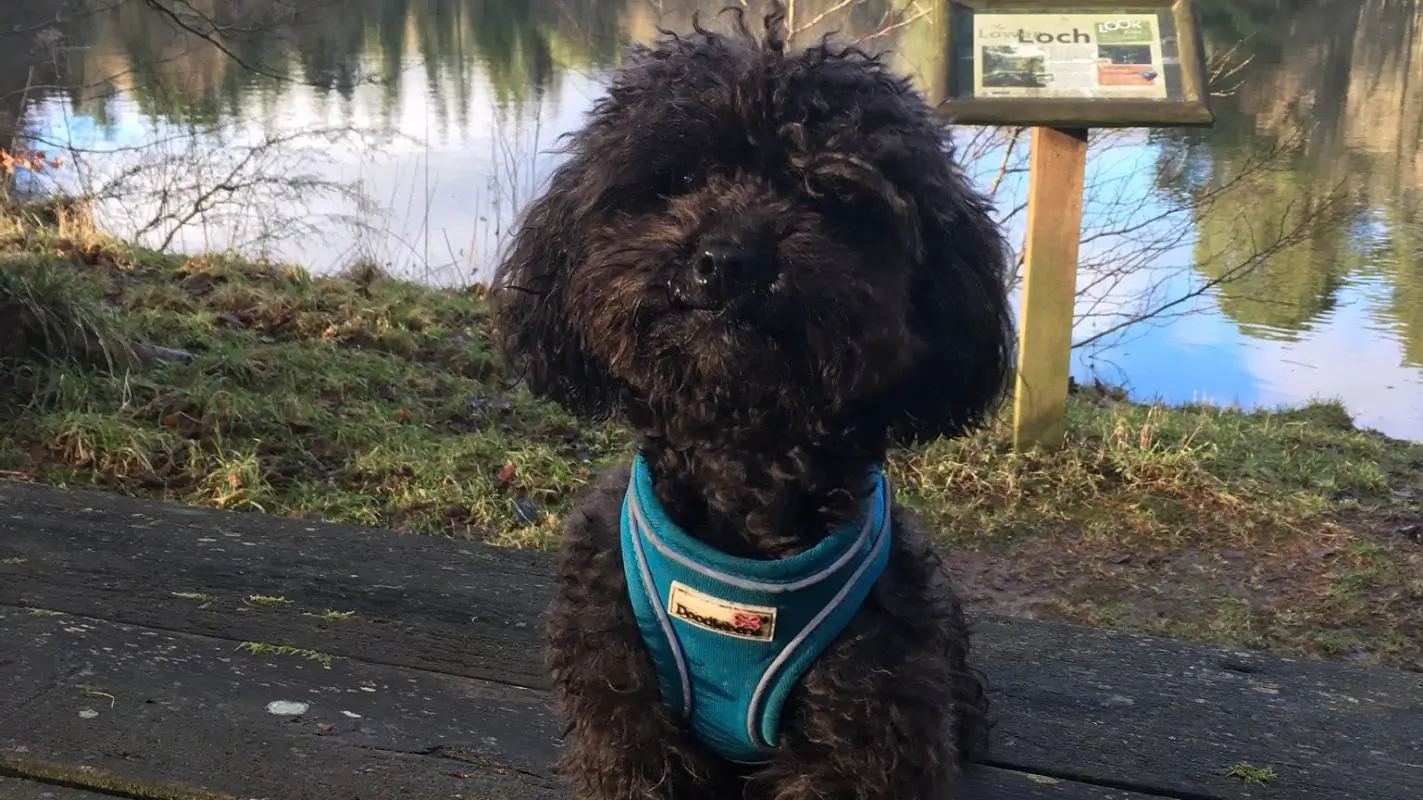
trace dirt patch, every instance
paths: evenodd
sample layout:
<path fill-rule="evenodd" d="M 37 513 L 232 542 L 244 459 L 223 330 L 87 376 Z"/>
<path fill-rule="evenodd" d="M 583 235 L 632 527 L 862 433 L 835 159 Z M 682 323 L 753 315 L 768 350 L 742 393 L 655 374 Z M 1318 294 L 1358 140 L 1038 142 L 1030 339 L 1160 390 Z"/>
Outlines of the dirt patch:
<path fill-rule="evenodd" d="M 1260 543 L 1208 532 L 1179 547 L 1102 547 L 1102 542 L 1067 531 L 1048 531 L 974 550 L 959 549 L 948 554 L 966 603 L 975 610 L 1038 619 L 1045 619 L 1320 658 L 1338 659 L 1423 672 L 1423 540 L 1423 511 L 1357 509 Z"/>

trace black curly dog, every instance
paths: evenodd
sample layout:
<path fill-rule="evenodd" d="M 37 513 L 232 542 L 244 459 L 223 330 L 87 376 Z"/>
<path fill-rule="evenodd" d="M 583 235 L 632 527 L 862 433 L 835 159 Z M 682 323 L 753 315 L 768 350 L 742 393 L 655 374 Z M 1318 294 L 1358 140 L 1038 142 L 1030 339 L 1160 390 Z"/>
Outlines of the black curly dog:
<path fill-rule="evenodd" d="M 993 413 L 1011 370 L 1012 325 L 1005 293 L 1007 250 L 983 199 L 956 168 L 945 128 L 918 94 L 875 56 L 824 41 L 801 52 L 785 52 L 784 13 L 776 6 L 759 41 L 738 13 L 729 36 L 702 29 L 634 49 L 581 130 L 567 138 L 567 159 L 528 211 L 495 281 L 497 341 L 533 390 L 588 418 L 620 417 L 639 433 L 655 501 L 682 531 L 731 558 L 786 559 L 814 547 L 835 527 L 861 518 L 874 472 L 892 445 L 961 433 Z M 908 514 L 894 505 L 887 564 L 846 626 L 794 685 L 786 699 L 773 754 L 762 764 L 732 763 L 705 744 L 664 695 L 629 598 L 620 534 L 629 469 L 608 473 L 569 516 L 547 637 L 552 684 L 568 729 L 560 766 L 584 799 L 608 800 L 759 798 L 778 800 L 923 800 L 955 797 L 961 758 L 986 737 L 986 703 L 981 683 L 967 662 L 970 634 L 943 566 Z"/>

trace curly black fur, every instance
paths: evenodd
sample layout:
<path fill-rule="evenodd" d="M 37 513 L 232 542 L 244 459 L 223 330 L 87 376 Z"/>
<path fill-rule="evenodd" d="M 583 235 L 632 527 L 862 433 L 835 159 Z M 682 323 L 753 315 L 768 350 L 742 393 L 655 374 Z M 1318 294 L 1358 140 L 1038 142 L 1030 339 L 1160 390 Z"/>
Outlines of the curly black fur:
<path fill-rule="evenodd" d="M 892 444 L 957 433 L 981 422 L 1000 398 L 1011 367 L 1012 326 L 1005 295 L 1006 249 L 983 200 L 955 168 L 946 132 L 919 95 L 874 56 L 825 42 L 797 53 L 785 52 L 782 13 L 773 9 L 759 42 L 738 14 L 731 36 L 702 29 L 635 49 L 568 148 L 547 192 L 531 205 L 494 285 L 502 350 L 535 390 L 590 418 L 619 415 L 640 432 L 658 497 L 673 520 L 694 536 L 735 555 L 776 559 L 808 548 L 831 526 L 857 514 L 866 474 Z M 709 753 L 659 703 L 657 683 L 634 622 L 620 561 L 617 516 L 628 474 L 618 469 L 570 515 L 548 635 L 551 678 L 570 729 L 562 764 L 585 798 L 630 800 L 718 798 L 908 800 L 951 797 L 956 762 L 982 736 L 986 707 L 980 682 L 969 667 L 967 626 L 941 564 L 906 513 L 896 507 L 891 563 L 850 626 L 812 668 L 788 701 L 779 756 L 770 766 L 743 775 Z M 734 290 L 712 302 L 686 288 L 703 252 L 732 247 Z"/>

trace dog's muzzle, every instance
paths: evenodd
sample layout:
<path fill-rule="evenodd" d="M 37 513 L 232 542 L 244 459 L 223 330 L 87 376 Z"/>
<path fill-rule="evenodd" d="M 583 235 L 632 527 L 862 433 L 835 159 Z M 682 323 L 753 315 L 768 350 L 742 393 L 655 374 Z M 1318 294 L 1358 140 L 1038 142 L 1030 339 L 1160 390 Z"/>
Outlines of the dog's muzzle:
<path fill-rule="evenodd" d="M 673 276 L 669 282 L 669 289 L 673 303 L 684 308 L 700 310 L 719 310 L 750 288 L 755 279 L 757 254 L 750 248 L 731 241 L 711 241 L 704 245 L 686 268 Z"/>

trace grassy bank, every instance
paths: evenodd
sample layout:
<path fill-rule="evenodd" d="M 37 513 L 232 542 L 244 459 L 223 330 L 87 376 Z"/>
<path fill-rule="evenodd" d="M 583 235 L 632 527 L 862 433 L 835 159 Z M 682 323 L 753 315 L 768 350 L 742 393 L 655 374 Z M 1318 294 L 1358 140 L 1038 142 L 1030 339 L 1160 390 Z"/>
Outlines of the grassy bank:
<path fill-rule="evenodd" d="M 587 427 L 510 385 L 486 342 L 487 317 L 481 292 L 431 290 L 358 268 L 337 279 L 231 257 L 174 258 L 124 246 L 50 211 L 0 218 L 0 469 L 10 479 L 106 489 L 206 506 L 325 518 L 525 547 L 549 546 L 561 511 L 598 468 L 627 454 L 631 439 L 617 428 Z M 1069 445 L 1061 453 L 1014 456 L 1002 428 L 897 454 L 891 466 L 905 501 L 940 531 L 967 598 L 979 609 L 1423 670 L 1423 449 L 1360 430 L 1332 403 L 1254 415 L 1208 408 L 1144 406 L 1085 391 L 1074 397 Z"/>

